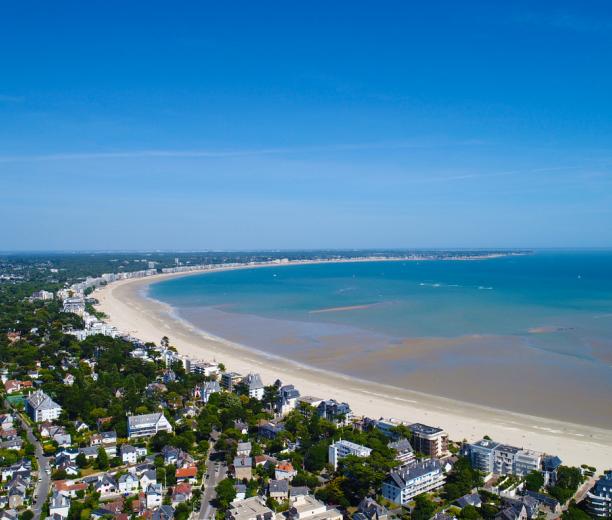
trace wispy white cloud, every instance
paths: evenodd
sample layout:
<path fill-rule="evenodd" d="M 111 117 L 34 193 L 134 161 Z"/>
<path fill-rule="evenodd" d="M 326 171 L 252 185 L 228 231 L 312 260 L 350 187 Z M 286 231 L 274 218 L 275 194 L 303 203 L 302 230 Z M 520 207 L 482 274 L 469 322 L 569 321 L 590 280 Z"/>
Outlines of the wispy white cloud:
<path fill-rule="evenodd" d="M 464 140 L 466 141 L 446 142 L 408 141 L 351 143 L 324 145 L 251 149 L 199 149 L 189 150 L 155 149 L 115 151 L 73 152 L 33 155 L 14 155 L 0 156 L 0 163 L 62 161 L 100 159 L 143 158 L 215 158 L 272 155 L 294 154 L 314 152 L 334 152 L 368 150 L 385 149 L 422 149 L 455 146 L 476 146 L 484 143 L 479 140 Z"/>

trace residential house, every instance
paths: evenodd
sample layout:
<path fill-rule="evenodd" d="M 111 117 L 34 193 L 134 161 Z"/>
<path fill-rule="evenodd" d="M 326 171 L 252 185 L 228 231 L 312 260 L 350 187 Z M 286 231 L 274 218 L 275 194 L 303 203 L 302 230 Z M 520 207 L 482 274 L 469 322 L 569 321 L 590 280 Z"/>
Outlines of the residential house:
<path fill-rule="evenodd" d="M 146 489 L 146 503 L 147 509 L 151 509 L 162 505 L 163 497 L 163 488 L 162 484 L 150 484 Z"/>
<path fill-rule="evenodd" d="M 10 466 L 1 468 L 2 481 L 6 481 L 5 482 L 14 477 L 19 476 L 26 479 L 30 479 L 32 468 L 32 462 L 28 459 L 23 459 L 15 463 Z"/>
<path fill-rule="evenodd" d="M 270 421 L 265 421 L 258 426 L 258 435 L 264 438 L 272 440 L 276 438 L 278 434 L 284 431 L 284 426 L 278 423 Z"/>
<path fill-rule="evenodd" d="M 409 501 L 420 494 L 434 490 L 444 485 L 445 479 L 445 474 L 439 461 L 435 459 L 425 459 L 392 470 L 389 475 L 382 484 L 382 493 L 383 497 L 390 501 L 403 506 L 407 505 Z"/>
<path fill-rule="evenodd" d="M 197 468 L 194 464 L 194 466 L 189 466 L 176 469 L 176 473 L 175 474 L 177 482 L 187 482 L 191 484 L 196 484 L 197 480 Z"/>
<path fill-rule="evenodd" d="M 471 506 L 475 507 L 480 508 L 482 504 L 482 499 L 478 493 L 471 493 L 463 496 L 456 500 L 456 504 L 462 509 L 467 506 Z"/>
<path fill-rule="evenodd" d="M 345 440 L 339 440 L 329 446 L 328 451 L 328 458 L 329 462 L 336 471 L 339 460 L 349 455 L 352 455 L 360 457 L 369 457 L 372 451 L 370 448 Z"/>
<path fill-rule="evenodd" d="M 252 478 L 252 457 L 236 457 L 233 462 L 234 474 L 235 478 L 238 480 L 246 479 L 249 480 Z"/>
<path fill-rule="evenodd" d="M 119 492 L 118 483 L 111 475 L 105 474 L 101 477 L 99 477 L 98 481 L 94 485 L 94 490 L 100 493 L 101 497 L 106 497 L 114 495 Z"/>
<path fill-rule="evenodd" d="M 86 491 L 89 485 L 85 482 L 76 482 L 72 480 L 66 480 L 62 481 L 60 480 L 54 482 L 54 484 L 56 491 L 70 498 L 76 498 L 79 491 Z"/>
<path fill-rule="evenodd" d="M 152 485 L 157 484 L 157 478 L 155 469 L 149 469 L 142 474 L 140 478 L 140 488 L 146 490 Z"/>
<path fill-rule="evenodd" d="M 117 442 L 117 435 L 115 431 L 104 431 L 97 434 L 92 435 L 90 439 L 90 446 L 111 445 L 115 445 Z"/>
<path fill-rule="evenodd" d="M 292 385 L 284 385 L 279 388 L 278 392 L 278 396 L 275 405 L 275 409 L 278 414 L 284 415 L 288 413 L 292 410 L 296 408 L 300 394 L 298 390 Z"/>
<path fill-rule="evenodd" d="M 145 437 L 152 436 L 161 431 L 172 432 L 172 427 L 162 412 L 149 414 L 130 416 L 128 418 L 128 437 L 131 438 Z"/>
<path fill-rule="evenodd" d="M 169 505 L 161 505 L 152 512 L 151 516 L 151 520 L 173 520 L 175 511 L 173 507 Z"/>
<path fill-rule="evenodd" d="M 239 457 L 247 457 L 251 455 L 251 453 L 252 447 L 251 442 L 239 442 L 237 445 L 237 451 L 236 455 Z"/>
<path fill-rule="evenodd" d="M 56 491 L 53 494 L 49 502 L 49 515 L 54 518 L 57 514 L 59 518 L 67 518 L 71 503 L 70 499 L 66 496 Z"/>
<path fill-rule="evenodd" d="M 297 473 L 290 461 L 282 461 L 277 464 L 275 471 L 275 480 L 285 480 L 290 481 Z"/>
<path fill-rule="evenodd" d="M 125 494 L 131 494 L 137 491 L 139 486 L 139 480 L 137 476 L 131 473 L 127 473 L 120 476 L 118 482 L 118 488 L 120 493 Z"/>
<path fill-rule="evenodd" d="M 365 497 L 359 504 L 358 508 L 359 512 L 363 514 L 367 520 L 388 520 L 389 516 L 388 510 L 384 507 L 378 504 L 373 498 L 369 497 Z"/>
<path fill-rule="evenodd" d="M 287 480 L 275 480 L 273 479 L 269 481 L 268 488 L 268 495 L 269 497 L 278 501 L 283 501 L 289 499 L 289 485 Z"/>
<path fill-rule="evenodd" d="M 207 403 L 212 395 L 221 391 L 221 387 L 217 381 L 208 381 L 196 386 L 194 390 L 194 398 L 202 402 Z"/>
<path fill-rule="evenodd" d="M 19 508 L 26 504 L 27 495 L 28 482 L 20 476 L 14 476 L 10 482 L 6 485 L 8 501 L 8 507 L 12 509 Z"/>
<path fill-rule="evenodd" d="M 244 435 L 248 434 L 248 429 L 249 431 L 248 424 L 240 420 L 235 420 L 234 423 L 234 428 L 239 431 L 242 435 Z"/>
<path fill-rule="evenodd" d="M 4 384 L 5 390 L 7 394 L 11 394 L 21 392 L 25 390 L 29 390 L 33 388 L 33 385 L 31 381 L 7 380 Z"/>
<path fill-rule="evenodd" d="M 171 500 L 172 505 L 176 507 L 178 505 L 191 499 L 192 497 L 192 486 L 188 483 L 179 483 L 175 485 L 172 491 Z"/>
<path fill-rule="evenodd" d="M 136 464 L 138 459 L 138 453 L 135 447 L 128 444 L 124 444 L 120 446 L 120 453 L 122 460 L 123 464 Z"/>

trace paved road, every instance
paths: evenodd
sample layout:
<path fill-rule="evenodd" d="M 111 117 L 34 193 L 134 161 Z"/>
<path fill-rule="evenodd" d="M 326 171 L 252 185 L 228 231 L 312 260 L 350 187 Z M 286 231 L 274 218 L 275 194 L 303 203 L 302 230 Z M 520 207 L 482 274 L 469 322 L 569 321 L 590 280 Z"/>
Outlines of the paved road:
<path fill-rule="evenodd" d="M 207 471 L 203 481 L 205 487 L 201 497 L 201 508 L 198 516 L 199 520 L 209 520 L 214 519 L 216 510 L 212 503 L 216 497 L 215 488 L 218 483 L 226 477 L 227 473 L 227 468 L 224 462 L 214 462 L 215 454 L 214 448 L 211 448 L 208 456 L 206 462 Z"/>
<path fill-rule="evenodd" d="M 34 435 L 32 429 L 20 413 L 16 411 L 16 415 L 25 430 L 27 439 L 35 448 L 35 456 L 37 460 L 38 466 L 39 479 L 35 487 L 34 495 L 36 496 L 36 500 L 32 508 L 34 515 L 33 520 L 39 520 L 43 506 L 47 499 L 50 489 L 50 477 L 46 471 L 49 466 L 49 459 L 44 456 L 42 445 Z M 5 407 L 11 408 L 10 402 L 5 401 Z"/>

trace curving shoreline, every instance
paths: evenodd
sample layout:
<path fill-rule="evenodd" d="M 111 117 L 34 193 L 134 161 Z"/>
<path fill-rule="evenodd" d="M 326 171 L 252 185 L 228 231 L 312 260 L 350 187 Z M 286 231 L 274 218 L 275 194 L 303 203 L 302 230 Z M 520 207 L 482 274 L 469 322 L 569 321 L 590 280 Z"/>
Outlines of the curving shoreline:
<path fill-rule="evenodd" d="M 100 302 L 98 308 L 110 316 L 107 321 L 119 329 L 145 341 L 159 342 L 162 336 L 167 335 L 180 352 L 195 358 L 212 359 L 223 362 L 229 369 L 245 374 L 250 371 L 259 372 L 267 385 L 279 378 L 285 383 L 293 383 L 302 394 L 335 399 L 348 402 L 356 414 L 377 418 L 382 416 L 427 423 L 445 428 L 453 439 L 475 440 L 486 434 L 500 441 L 559 455 L 565 463 L 577 465 L 587 463 L 601 469 L 612 466 L 612 431 L 504 411 L 388 386 L 328 372 L 303 365 L 218 338 L 199 330 L 175 316 L 168 305 L 145 297 L 142 291 L 150 284 L 168 278 L 203 273 L 199 272 L 175 273 L 118 281 L 96 290 L 95 295 Z M 228 269 L 266 267 L 262 266 L 236 266 Z M 219 272 L 215 269 L 206 272 Z"/>

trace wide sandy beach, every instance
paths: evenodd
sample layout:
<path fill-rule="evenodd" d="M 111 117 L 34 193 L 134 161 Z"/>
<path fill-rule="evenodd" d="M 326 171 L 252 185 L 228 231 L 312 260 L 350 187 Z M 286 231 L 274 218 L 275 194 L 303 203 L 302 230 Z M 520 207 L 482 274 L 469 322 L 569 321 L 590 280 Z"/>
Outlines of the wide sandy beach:
<path fill-rule="evenodd" d="M 249 372 L 259 372 L 265 384 L 270 384 L 278 379 L 295 385 L 302 394 L 348 402 L 356 415 L 364 415 L 374 418 L 395 418 L 413 422 L 421 422 L 445 428 L 453 440 L 475 440 L 487 435 L 499 441 L 522 447 L 559 455 L 565 464 L 578 465 L 584 463 L 595 466 L 601 470 L 612 467 L 612 431 L 498 410 L 385 385 L 385 381 L 371 382 L 327 372 L 302 365 L 214 337 L 175 317 L 169 306 L 145 297 L 146 286 L 166 278 L 200 273 L 162 275 L 116 282 L 95 291 L 94 295 L 100 302 L 98 308 L 109 316 L 107 321 L 124 333 L 128 333 L 145 341 L 159 342 L 163 336 L 167 336 L 180 353 L 199 359 L 220 361 L 230 370 L 245 374 Z"/>

